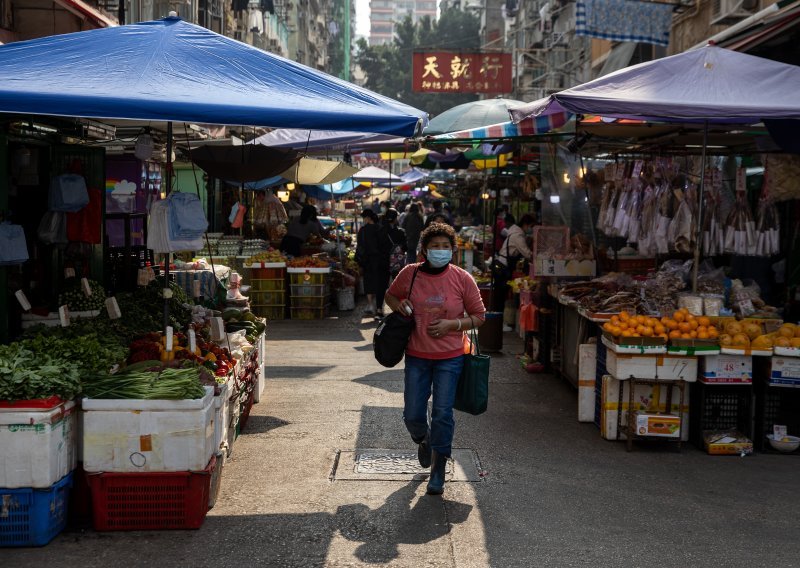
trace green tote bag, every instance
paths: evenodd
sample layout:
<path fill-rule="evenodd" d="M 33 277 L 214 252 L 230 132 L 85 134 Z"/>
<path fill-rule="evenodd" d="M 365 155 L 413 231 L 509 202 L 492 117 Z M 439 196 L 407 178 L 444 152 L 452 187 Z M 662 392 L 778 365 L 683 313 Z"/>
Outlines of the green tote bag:
<path fill-rule="evenodd" d="M 472 352 L 464 356 L 464 363 L 457 389 L 454 409 L 474 415 L 480 415 L 487 410 L 488 401 L 490 356 L 480 354 L 480 348 L 476 331 L 471 331 Z"/>

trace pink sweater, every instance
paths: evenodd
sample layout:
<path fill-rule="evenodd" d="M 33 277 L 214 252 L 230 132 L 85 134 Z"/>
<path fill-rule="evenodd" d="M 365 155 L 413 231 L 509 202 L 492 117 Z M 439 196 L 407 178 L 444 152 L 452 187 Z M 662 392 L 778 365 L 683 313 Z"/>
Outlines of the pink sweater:
<path fill-rule="evenodd" d="M 427 327 L 431 321 L 439 319 L 455 319 L 465 317 L 465 312 L 482 320 L 485 316 L 485 310 L 478 287 L 471 275 L 464 270 L 452 264 L 439 275 L 427 274 L 419 270 L 409 299 L 413 306 L 413 316 L 416 324 L 411 336 L 406 352 L 408 355 L 428 359 L 443 359 L 452 358 L 464 353 L 464 332 L 453 331 L 442 337 L 436 338 L 428 334 Z M 402 270 L 389 288 L 388 293 L 401 300 L 407 297 L 414 271 L 421 264 L 410 264 Z"/>

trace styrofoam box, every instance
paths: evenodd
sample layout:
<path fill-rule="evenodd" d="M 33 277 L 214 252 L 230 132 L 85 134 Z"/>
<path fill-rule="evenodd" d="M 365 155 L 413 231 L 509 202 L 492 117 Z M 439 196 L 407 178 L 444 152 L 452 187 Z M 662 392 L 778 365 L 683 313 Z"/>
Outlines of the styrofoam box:
<path fill-rule="evenodd" d="M 776 386 L 793 387 L 797 388 L 800 387 L 800 359 L 793 357 L 773 356 L 771 359 L 770 374 L 768 378 L 768 383 Z"/>
<path fill-rule="evenodd" d="M 259 403 L 262 397 L 265 386 L 264 368 L 265 362 L 264 354 L 265 348 L 265 335 L 263 332 L 258 338 L 256 346 L 258 350 L 258 376 L 256 388 L 254 395 L 254 402 Z"/>
<path fill-rule="evenodd" d="M 663 355 L 637 355 L 619 354 L 609 350 L 607 354 L 607 369 L 609 374 L 616 378 L 624 380 L 633 377 L 643 379 L 662 380 L 666 381 L 681 380 L 688 382 L 693 382 L 697 381 L 698 358 L 694 357 Z"/>
<path fill-rule="evenodd" d="M 578 389 L 578 422 L 594 422 L 595 416 L 596 365 L 597 351 L 597 344 L 584 344 L 579 346 Z"/>
<path fill-rule="evenodd" d="M 46 488 L 51 486 L 73 470 L 77 464 L 77 431 L 75 402 L 69 401 L 47 409 L 5 409 L 0 412 L 0 487 L 11 489 L 18 488 Z"/>
<path fill-rule="evenodd" d="M 83 399 L 83 464 L 87 473 L 111 472 L 142 472 L 199 471 L 205 468 L 216 450 L 214 443 L 214 387 L 205 387 L 206 393 L 202 399 L 180 400 L 123 400 Z"/>
<path fill-rule="evenodd" d="M 623 394 L 622 405 L 623 413 L 621 426 L 624 428 L 627 417 L 629 391 L 630 381 L 619 381 L 611 376 L 603 376 L 601 395 L 601 417 L 600 424 L 602 437 L 608 440 L 617 440 L 617 417 L 619 402 L 619 392 L 620 384 L 623 384 Z M 648 412 L 666 412 L 667 385 L 640 385 L 636 386 L 634 393 L 634 406 L 633 411 Z M 690 387 L 685 387 L 684 401 L 681 425 L 681 441 L 688 441 L 689 435 L 689 399 Z M 675 414 L 679 413 L 680 393 L 678 388 L 674 386 L 670 412 Z M 624 431 L 619 436 L 619 440 L 626 440 Z"/>
<path fill-rule="evenodd" d="M 730 355 L 723 354 L 703 357 L 701 371 L 703 383 L 744 383 L 748 384 L 752 383 L 753 373 L 753 361 L 752 356 L 746 355 Z"/>
<path fill-rule="evenodd" d="M 229 394 L 229 387 L 227 383 L 220 385 L 220 393 L 214 396 L 214 444 L 215 452 L 219 451 L 227 431 L 224 430 L 224 408 L 227 407 L 227 401 Z"/>

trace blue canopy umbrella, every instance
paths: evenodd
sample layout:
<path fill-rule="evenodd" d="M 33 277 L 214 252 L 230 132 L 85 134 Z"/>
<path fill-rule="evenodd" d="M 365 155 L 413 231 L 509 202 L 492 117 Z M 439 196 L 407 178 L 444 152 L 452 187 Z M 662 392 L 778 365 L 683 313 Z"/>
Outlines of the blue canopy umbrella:
<path fill-rule="evenodd" d="M 360 184 L 351 178 L 348 178 L 339 182 L 333 184 L 317 185 L 301 185 L 300 187 L 306 194 L 306 195 L 315 199 L 325 200 L 344 195 L 354 190 Z"/>
<path fill-rule="evenodd" d="M 11 113 L 151 121 L 171 121 L 370 132 L 412 137 L 428 121 L 424 112 L 316 70 L 218 34 L 175 17 L 169 17 L 162 20 L 47 37 L 0 46 L 0 112 Z"/>

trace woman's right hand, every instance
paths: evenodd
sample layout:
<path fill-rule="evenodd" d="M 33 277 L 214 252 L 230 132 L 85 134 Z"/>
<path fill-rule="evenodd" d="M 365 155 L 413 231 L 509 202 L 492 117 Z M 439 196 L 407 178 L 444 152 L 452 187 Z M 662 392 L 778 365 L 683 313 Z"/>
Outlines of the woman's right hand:
<path fill-rule="evenodd" d="M 413 312 L 413 306 L 408 299 L 402 299 L 398 305 L 397 311 L 403 315 L 407 316 L 411 316 Z"/>

